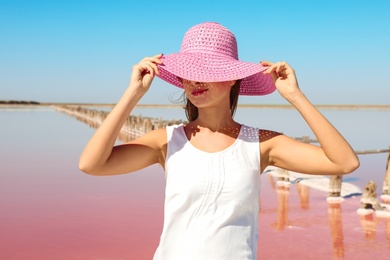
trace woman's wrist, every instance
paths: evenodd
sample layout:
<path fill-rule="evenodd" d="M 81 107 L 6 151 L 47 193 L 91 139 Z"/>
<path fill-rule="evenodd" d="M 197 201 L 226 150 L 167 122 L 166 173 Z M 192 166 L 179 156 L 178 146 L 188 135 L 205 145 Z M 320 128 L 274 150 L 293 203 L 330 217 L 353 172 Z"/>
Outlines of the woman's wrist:
<path fill-rule="evenodd" d="M 285 98 L 290 104 L 296 108 L 299 108 L 300 106 L 301 105 L 308 102 L 308 100 L 304 93 L 300 91 L 296 91 L 295 93 L 291 94 L 287 97 Z"/>
<path fill-rule="evenodd" d="M 130 84 L 125 91 L 123 96 L 127 98 L 128 99 L 132 100 L 136 100 L 137 102 L 144 96 L 147 91 L 143 89 L 135 87 Z"/>

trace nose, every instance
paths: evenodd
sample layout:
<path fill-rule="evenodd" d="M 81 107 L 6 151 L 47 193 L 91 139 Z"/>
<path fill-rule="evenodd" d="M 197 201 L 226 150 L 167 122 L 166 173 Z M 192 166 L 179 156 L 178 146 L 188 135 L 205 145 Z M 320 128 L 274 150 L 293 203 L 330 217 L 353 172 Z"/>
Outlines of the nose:
<path fill-rule="evenodd" d="M 197 81 L 193 81 L 185 79 L 183 79 L 183 84 L 184 84 L 195 87 L 201 87 L 204 83 Z"/>
<path fill-rule="evenodd" d="M 183 83 L 191 84 L 195 84 L 198 82 L 190 80 L 186 79 L 183 79 Z"/>

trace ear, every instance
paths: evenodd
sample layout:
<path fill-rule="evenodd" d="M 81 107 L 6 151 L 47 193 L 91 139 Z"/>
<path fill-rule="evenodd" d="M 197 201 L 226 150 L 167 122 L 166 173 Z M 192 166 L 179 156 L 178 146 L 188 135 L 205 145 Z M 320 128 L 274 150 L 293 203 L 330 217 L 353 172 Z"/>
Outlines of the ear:
<path fill-rule="evenodd" d="M 229 84 L 231 87 L 236 84 L 236 80 L 233 80 L 229 82 L 231 84 Z"/>

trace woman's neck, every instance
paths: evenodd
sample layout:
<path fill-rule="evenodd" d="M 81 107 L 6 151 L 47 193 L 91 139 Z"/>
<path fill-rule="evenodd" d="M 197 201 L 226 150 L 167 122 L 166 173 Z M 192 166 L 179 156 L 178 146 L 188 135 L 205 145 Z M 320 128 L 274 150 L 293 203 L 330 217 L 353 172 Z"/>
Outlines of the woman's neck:
<path fill-rule="evenodd" d="M 230 109 L 212 108 L 198 108 L 198 118 L 190 123 L 191 125 L 199 127 L 207 128 L 211 131 L 215 132 L 223 129 L 234 128 L 238 127 L 240 125 L 234 121 L 231 115 Z"/>

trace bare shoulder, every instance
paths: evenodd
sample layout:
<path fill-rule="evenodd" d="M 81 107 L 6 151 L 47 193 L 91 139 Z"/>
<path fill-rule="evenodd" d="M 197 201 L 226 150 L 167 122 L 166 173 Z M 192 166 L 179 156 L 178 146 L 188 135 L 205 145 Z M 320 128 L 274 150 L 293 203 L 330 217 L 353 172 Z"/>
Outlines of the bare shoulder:
<path fill-rule="evenodd" d="M 138 160 L 140 161 L 145 160 L 145 162 L 141 162 L 143 168 L 149 165 L 157 162 L 163 165 L 165 160 L 167 148 L 167 136 L 165 127 L 159 129 L 153 130 L 148 132 L 142 136 L 136 139 L 130 141 L 122 145 L 123 149 L 128 149 L 129 153 L 131 150 L 132 156 L 139 158 L 143 158 Z"/>
<path fill-rule="evenodd" d="M 134 144 L 142 144 L 157 148 L 162 146 L 167 143 L 167 139 L 166 128 L 162 128 L 154 130 L 148 132 L 144 135 L 140 137 L 129 142 L 127 143 Z"/>
<path fill-rule="evenodd" d="M 260 129 L 259 132 L 259 140 L 260 142 L 264 142 L 269 140 L 277 136 L 279 136 L 283 134 L 275 131 L 270 130 Z"/>
<path fill-rule="evenodd" d="M 270 130 L 260 130 L 259 133 L 259 138 L 262 150 L 262 152 L 268 152 L 268 153 L 273 149 L 277 148 L 284 149 L 283 147 L 285 147 L 287 143 L 288 144 L 295 145 L 300 142 L 296 140 L 279 132 L 274 131 Z"/>

